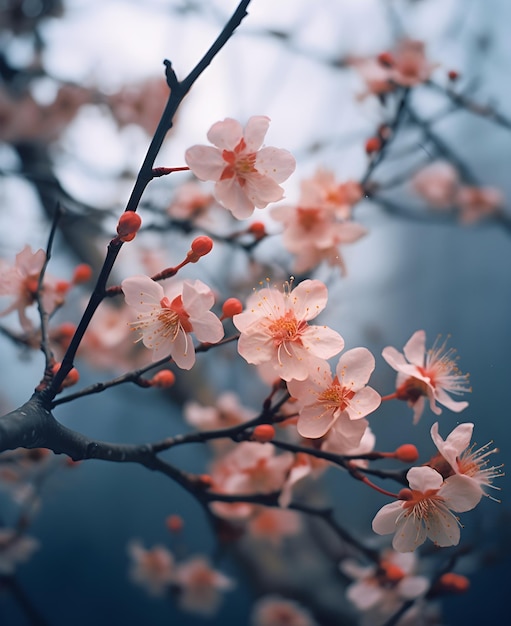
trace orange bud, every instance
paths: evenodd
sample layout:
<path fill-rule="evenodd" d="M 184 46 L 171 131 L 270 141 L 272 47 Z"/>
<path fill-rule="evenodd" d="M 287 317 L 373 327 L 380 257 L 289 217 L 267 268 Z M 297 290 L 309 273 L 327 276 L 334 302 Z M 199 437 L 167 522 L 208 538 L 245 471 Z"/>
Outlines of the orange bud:
<path fill-rule="evenodd" d="M 121 241 L 126 242 L 133 240 L 141 225 L 141 219 L 139 215 L 133 211 L 126 211 L 120 216 L 117 227 L 117 232 Z"/>
<path fill-rule="evenodd" d="M 372 137 L 366 140 L 365 149 L 367 154 L 371 154 L 377 152 L 381 149 L 381 142 L 380 138 L 376 137 Z"/>
<path fill-rule="evenodd" d="M 451 572 L 449 572 L 442 575 L 439 580 L 438 583 L 439 590 L 444 592 L 457 593 L 463 593 L 467 591 L 470 586 L 470 582 L 469 579 L 462 575 Z"/>
<path fill-rule="evenodd" d="M 264 223 L 260 222 L 254 222 L 248 227 L 247 232 L 251 233 L 254 236 L 256 240 L 261 240 L 267 235 L 266 230 Z"/>
<path fill-rule="evenodd" d="M 391 582 L 396 583 L 403 579 L 405 577 L 405 573 L 401 568 L 394 564 L 389 562 L 384 562 L 380 564 L 380 567 L 385 576 L 386 579 Z"/>
<path fill-rule="evenodd" d="M 236 298 L 228 298 L 224 303 L 222 307 L 222 317 L 223 319 L 227 318 L 231 318 L 235 315 L 241 313 L 243 309 L 242 303 Z"/>
<path fill-rule="evenodd" d="M 260 443 L 264 443 L 272 441 L 275 435 L 275 429 L 272 425 L 268 424 L 260 424 L 254 428 L 251 439 Z"/>
<path fill-rule="evenodd" d="M 416 462 L 419 457 L 419 453 L 415 445 L 411 444 L 404 444 L 396 449 L 395 454 L 395 458 L 403 462 L 410 463 Z"/>
<path fill-rule="evenodd" d="M 451 70 L 448 72 L 448 76 L 449 80 L 454 81 L 456 81 L 459 77 L 459 73 L 455 70 Z"/>
<path fill-rule="evenodd" d="M 170 532 L 177 533 L 181 531 L 184 525 L 184 522 L 181 516 L 175 514 L 171 514 L 166 518 L 165 523 L 167 528 Z"/>
<path fill-rule="evenodd" d="M 200 236 L 195 239 L 192 242 L 190 251 L 187 254 L 187 258 L 189 262 L 194 263 L 198 261 L 201 257 L 207 255 L 211 251 L 213 246 L 213 242 L 211 238 L 207 236 Z"/>
<path fill-rule="evenodd" d="M 175 382 L 175 376 L 172 370 L 164 369 L 159 371 L 151 378 L 149 382 L 151 387 L 166 388 L 171 387 Z"/>
<path fill-rule="evenodd" d="M 75 285 L 85 283 L 91 279 L 92 275 L 92 269 L 89 264 L 84 263 L 80 264 L 75 268 L 72 281 Z"/>
<path fill-rule="evenodd" d="M 67 375 L 61 385 L 60 390 L 73 385 L 77 383 L 79 379 L 79 373 L 77 369 L 73 367 Z M 55 375 L 60 369 L 62 363 L 56 362 L 52 367 L 52 373 Z"/>
<path fill-rule="evenodd" d="M 393 53 L 387 52 L 380 53 L 377 58 L 378 62 L 382 65 L 386 67 L 390 67 L 394 65 L 394 58 L 392 54 Z"/>

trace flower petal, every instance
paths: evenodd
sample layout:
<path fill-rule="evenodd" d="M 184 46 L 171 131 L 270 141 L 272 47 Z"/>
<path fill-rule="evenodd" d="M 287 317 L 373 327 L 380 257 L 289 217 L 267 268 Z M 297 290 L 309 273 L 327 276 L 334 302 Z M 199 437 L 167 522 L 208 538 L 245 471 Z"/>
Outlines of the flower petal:
<path fill-rule="evenodd" d="M 288 179 L 291 174 L 295 171 L 296 165 L 295 157 L 287 150 L 274 147 L 265 147 L 258 152 L 256 157 L 255 168 L 262 174 L 269 177 L 278 183 L 281 183 Z"/>
<path fill-rule="evenodd" d="M 426 350 L 425 346 L 426 340 L 426 335 L 424 330 L 420 330 L 415 332 L 405 345 L 403 351 L 405 356 L 410 363 L 419 367 L 423 367 Z"/>
<path fill-rule="evenodd" d="M 188 166 L 196 177 L 203 181 L 218 181 L 227 164 L 219 150 L 210 146 L 200 145 L 196 145 L 189 148 L 185 151 L 185 160 Z"/>
<path fill-rule="evenodd" d="M 251 116 L 249 119 L 245 127 L 244 133 L 244 137 L 246 145 L 246 152 L 256 152 L 262 145 L 270 123 L 270 118 L 266 116 Z"/>
<path fill-rule="evenodd" d="M 375 367 L 375 359 L 371 352 L 365 347 L 359 347 L 346 351 L 340 358 L 336 370 L 338 378 L 342 386 L 350 388 L 354 391 L 361 389 L 368 381 Z"/>
<path fill-rule="evenodd" d="M 233 151 L 243 137 L 243 129 L 240 123 L 236 120 L 232 118 L 227 118 L 214 124 L 213 124 L 207 134 L 207 139 L 221 150 L 226 150 Z"/>

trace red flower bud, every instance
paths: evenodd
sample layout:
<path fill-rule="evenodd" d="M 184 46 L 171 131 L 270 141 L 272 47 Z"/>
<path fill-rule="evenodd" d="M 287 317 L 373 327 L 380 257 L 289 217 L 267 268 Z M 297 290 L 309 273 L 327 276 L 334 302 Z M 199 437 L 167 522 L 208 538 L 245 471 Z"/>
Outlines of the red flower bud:
<path fill-rule="evenodd" d="M 419 458 L 419 454 L 417 449 L 415 445 L 411 444 L 404 444 L 396 449 L 395 454 L 395 458 L 403 462 L 410 463 L 414 463 Z"/>
<path fill-rule="evenodd" d="M 440 591 L 452 593 L 463 593 L 467 591 L 470 585 L 469 579 L 462 575 L 451 572 L 447 572 L 441 576 L 438 582 L 438 590 Z"/>
<path fill-rule="evenodd" d="M 267 235 L 266 230 L 264 223 L 260 222 L 254 222 L 248 227 L 247 231 L 253 235 L 256 240 L 261 240 Z"/>
<path fill-rule="evenodd" d="M 275 435 L 275 429 L 272 425 L 268 424 L 262 424 L 255 427 L 253 433 L 251 439 L 260 443 L 264 443 L 272 441 Z"/>
<path fill-rule="evenodd" d="M 199 236 L 192 242 L 190 251 L 187 254 L 188 262 L 194 263 L 198 261 L 201 257 L 207 255 L 211 251 L 213 246 L 213 242 L 211 238 L 207 236 Z"/>
<path fill-rule="evenodd" d="M 149 382 L 151 387 L 166 388 L 171 387 L 175 382 L 175 376 L 172 371 L 167 369 L 163 369 L 158 372 L 151 378 Z"/>
<path fill-rule="evenodd" d="M 126 211 L 120 216 L 117 228 L 117 232 L 121 241 L 126 242 L 133 240 L 141 225 L 141 219 L 139 215 L 133 211 Z"/>
<path fill-rule="evenodd" d="M 236 298 L 228 298 L 224 303 L 222 307 L 222 319 L 231 318 L 235 315 L 241 313 L 243 309 L 243 305 L 242 305 L 241 301 Z"/>
<path fill-rule="evenodd" d="M 84 263 L 80 264 L 75 268 L 72 281 L 74 285 L 82 284 L 87 282 L 91 279 L 92 275 L 92 269 L 89 264 Z"/>
<path fill-rule="evenodd" d="M 175 533 L 180 532 L 184 525 L 183 519 L 178 515 L 174 514 L 168 516 L 165 521 L 166 526 L 169 531 Z"/>

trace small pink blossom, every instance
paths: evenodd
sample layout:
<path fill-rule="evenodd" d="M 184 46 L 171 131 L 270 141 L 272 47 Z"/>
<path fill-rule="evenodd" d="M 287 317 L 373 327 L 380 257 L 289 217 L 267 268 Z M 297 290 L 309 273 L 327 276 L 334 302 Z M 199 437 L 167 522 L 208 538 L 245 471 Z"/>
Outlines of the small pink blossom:
<path fill-rule="evenodd" d="M 428 80 L 437 65 L 429 62 L 425 54 L 425 46 L 422 41 L 407 39 L 403 39 L 398 44 L 392 55 L 392 60 L 389 73 L 391 81 L 401 86 L 408 87 L 412 87 Z"/>
<path fill-rule="evenodd" d="M 257 365 L 265 364 L 273 370 L 276 375 L 287 381 L 292 379 L 301 380 L 307 378 L 319 359 L 328 359 L 342 350 L 345 342 L 339 334 L 326 326 L 309 325 L 308 321 L 314 319 L 326 306 L 328 295 L 326 286 L 318 280 L 305 280 L 295 287 L 284 292 L 271 287 L 264 288 L 256 292 L 248 298 L 245 311 L 233 317 L 233 323 L 241 333 L 238 343 L 239 354 L 249 363 Z"/>
<path fill-rule="evenodd" d="M 0 530 L 0 576 L 4 575 L 8 576 L 14 574 L 18 564 L 28 561 L 35 550 L 39 549 L 39 542 L 35 539 L 29 536 L 21 534 L 12 529 L 6 529 L 4 528 Z"/>
<path fill-rule="evenodd" d="M 444 481 L 441 475 L 429 466 L 412 467 L 406 475 L 411 489 L 405 489 L 400 492 L 401 499 L 383 506 L 373 520 L 372 526 L 375 533 L 383 535 L 395 532 L 392 544 L 397 552 L 412 552 L 428 538 L 441 547 L 457 545 L 460 538 L 459 520 L 451 511 L 462 512 L 473 509 L 481 499 L 481 490 L 468 476 L 454 475 Z"/>
<path fill-rule="evenodd" d="M 140 83 L 123 87 L 120 91 L 108 96 L 107 103 L 119 127 L 135 124 L 143 128 L 147 134 L 153 134 L 160 119 L 161 113 L 169 96 L 169 88 L 164 78 L 157 77 L 147 79 Z"/>
<path fill-rule="evenodd" d="M 416 193 L 426 200 L 432 207 L 440 209 L 453 207 L 456 201 L 456 195 L 459 184 L 459 176 L 457 171 L 451 163 L 444 161 L 435 161 L 422 169 L 413 177 L 412 182 L 413 187 Z"/>
<path fill-rule="evenodd" d="M 218 207 L 214 200 L 213 196 L 205 191 L 198 182 L 187 182 L 178 187 L 174 195 L 172 202 L 167 209 L 168 214 L 174 218 L 193 221 L 197 225 L 207 225 L 213 220 L 209 218 L 210 209 L 214 205 Z"/>
<path fill-rule="evenodd" d="M 490 187 L 462 186 L 458 192 L 455 200 L 460 210 L 460 219 L 462 223 L 469 224 L 490 216 L 494 216 L 500 212 L 504 204 L 504 196 L 500 190 Z"/>
<path fill-rule="evenodd" d="M 238 395 L 232 392 L 225 392 L 219 395 L 214 406 L 204 406 L 194 402 L 189 402 L 184 405 L 184 415 L 187 423 L 202 431 L 233 427 L 256 417 L 256 412 L 241 405 Z"/>
<path fill-rule="evenodd" d="M 265 507 L 255 509 L 253 516 L 247 521 L 247 530 L 252 539 L 264 540 L 277 548 L 285 537 L 293 536 L 300 532 L 302 528 L 300 515 L 295 511 L 284 509 Z"/>
<path fill-rule="evenodd" d="M 352 206 L 362 198 L 362 192 L 360 184 L 354 181 L 339 183 L 331 171 L 319 169 L 312 178 L 302 181 L 300 198 L 297 206 L 277 206 L 272 209 L 271 214 L 275 220 L 282 223 L 284 228 L 282 238 L 284 247 L 295 256 L 294 271 L 301 273 L 311 270 L 323 261 L 327 261 L 330 266 L 339 266 L 344 273 L 345 268 L 338 246 L 355 242 L 368 232 L 365 228 L 351 220 Z"/>
<path fill-rule="evenodd" d="M 490 443 L 476 450 L 470 443 L 474 425 L 470 423 L 463 423 L 454 428 L 444 441 L 439 434 L 438 421 L 431 427 L 431 436 L 441 456 L 449 465 L 451 472 L 468 477 L 478 486 L 483 494 L 487 495 L 483 488 L 488 487 L 499 489 L 492 484 L 493 479 L 501 476 L 500 467 L 487 467 L 489 455 L 498 452 L 498 448 L 492 448 Z"/>
<path fill-rule="evenodd" d="M 9 306 L 0 312 L 0 316 L 6 315 L 13 311 L 17 311 L 21 326 L 27 332 L 32 331 L 33 325 L 26 313 L 26 308 L 35 303 L 36 299 L 39 277 L 46 260 L 46 255 L 42 248 L 33 253 L 29 245 L 16 255 L 15 263 L 12 267 L 4 261 L 0 259 L 0 296 L 8 296 L 14 298 Z M 59 306 L 63 304 L 65 295 L 71 286 L 71 283 L 50 278 L 46 275 L 42 290 L 42 306 L 49 315 Z"/>
<path fill-rule="evenodd" d="M 145 549 L 138 541 L 132 541 L 128 546 L 128 551 L 131 561 L 130 576 L 133 582 L 143 587 L 152 595 L 163 595 L 174 581 L 175 573 L 174 556 L 163 546 L 157 545 L 150 549 Z"/>
<path fill-rule="evenodd" d="M 348 559 L 341 563 L 341 570 L 355 581 L 347 587 L 346 594 L 349 600 L 361 611 L 366 615 L 370 614 L 372 623 L 376 625 L 385 623 L 407 600 L 414 600 L 424 595 L 430 586 L 429 580 L 425 576 L 416 575 L 418 560 L 414 552 L 403 553 L 388 550 L 383 553 L 381 560 L 378 565 L 361 566 L 355 561 Z"/>
<path fill-rule="evenodd" d="M 360 183 L 354 180 L 348 180 L 342 183 L 338 181 L 333 171 L 321 168 L 319 168 L 312 177 L 302 181 L 301 185 L 300 206 L 307 207 L 316 207 L 328 210 L 339 219 L 345 220 L 351 218 L 353 206 L 359 202 L 363 196 L 363 191 Z"/>
<path fill-rule="evenodd" d="M 253 116 L 248 121 L 244 129 L 239 122 L 231 118 L 215 123 L 210 129 L 207 135 L 208 139 L 215 147 L 200 145 L 193 146 L 186 151 L 185 159 L 192 172 L 201 180 L 215 181 L 214 194 L 216 199 L 238 219 L 244 219 L 251 216 L 255 207 L 262 208 L 283 198 L 284 193 L 279 184 L 285 181 L 293 172 L 296 166 L 295 159 L 288 151 L 272 147 L 261 147 L 271 119 L 265 116 Z"/>
<path fill-rule="evenodd" d="M 215 314 L 208 310 L 214 305 L 214 295 L 210 288 L 199 280 L 173 283 L 165 292 L 160 284 L 145 276 L 141 275 L 125 279 L 122 283 L 126 303 L 137 312 L 137 321 L 132 323 L 133 329 L 141 332 L 140 338 L 145 346 L 153 351 L 152 356 L 153 361 L 159 360 L 170 354 L 177 366 L 183 369 L 191 369 L 195 362 L 195 349 L 189 334 L 193 332 L 199 341 L 213 343 L 220 341 L 224 333 L 222 324 Z"/>
<path fill-rule="evenodd" d="M 294 601 L 285 599 L 278 596 L 269 595 L 261 598 L 255 603 L 251 613 L 250 626 L 319 626 L 313 617 L 310 612 Z"/>
<path fill-rule="evenodd" d="M 198 556 L 176 565 L 174 581 L 179 588 L 178 604 L 181 609 L 188 612 L 205 616 L 212 616 L 218 609 L 222 600 L 222 592 L 229 591 L 235 587 L 234 581 L 212 567 L 206 558 Z"/>
<path fill-rule="evenodd" d="M 320 363 L 304 381 L 292 380 L 288 382 L 288 389 L 292 397 L 296 398 L 299 415 L 297 428 L 300 435 L 307 438 L 319 438 L 325 435 L 343 414 L 349 418 L 346 426 L 349 431 L 351 421 L 360 419 L 377 409 L 381 401 L 380 395 L 373 389 L 366 385 L 375 367 L 374 357 L 367 348 L 360 347 L 347 351 L 339 358 L 334 378 L 327 362 Z"/>
<path fill-rule="evenodd" d="M 468 406 L 468 401 L 454 401 L 449 394 L 459 395 L 470 390 L 468 379 L 468 374 L 462 374 L 457 367 L 454 349 L 446 349 L 446 341 L 438 346 L 436 341 L 432 348 L 426 351 L 426 336 L 423 329 L 415 332 L 405 345 L 402 354 L 392 347 L 387 347 L 382 351 L 382 355 L 389 365 L 398 372 L 396 397 L 403 400 L 407 400 L 414 410 L 414 423 L 418 422 L 423 412 L 425 398 L 429 398 L 430 408 L 437 416 L 442 412 L 436 402 L 455 412 L 460 412 Z"/>

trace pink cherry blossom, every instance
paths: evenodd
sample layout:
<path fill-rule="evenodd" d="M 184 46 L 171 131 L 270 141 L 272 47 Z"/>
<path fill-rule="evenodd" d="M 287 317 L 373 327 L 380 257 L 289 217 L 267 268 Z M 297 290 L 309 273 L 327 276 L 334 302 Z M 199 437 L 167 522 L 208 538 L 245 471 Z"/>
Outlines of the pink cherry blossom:
<path fill-rule="evenodd" d="M 500 467 L 487 467 L 489 455 L 498 452 L 497 448 L 492 448 L 490 443 L 476 450 L 470 443 L 474 425 L 470 423 L 463 423 L 454 428 L 444 441 L 439 434 L 439 426 L 437 421 L 431 428 L 431 436 L 441 456 L 448 464 L 452 472 L 469 477 L 481 490 L 483 494 L 488 495 L 483 488 L 488 487 L 499 489 L 492 484 L 493 479 L 501 476 Z"/>
<path fill-rule="evenodd" d="M 435 161 L 422 169 L 413 177 L 412 182 L 413 187 L 416 193 L 426 200 L 432 207 L 440 209 L 452 207 L 455 203 L 455 199 L 459 184 L 459 176 L 457 171 L 451 163 L 444 161 Z"/>
<path fill-rule="evenodd" d="M 437 545 L 443 547 L 458 544 L 460 537 L 459 520 L 451 511 L 462 512 L 473 509 L 481 499 L 481 490 L 469 477 L 461 475 L 454 475 L 444 481 L 440 473 L 430 467 L 412 467 L 406 475 L 411 489 L 405 489 L 400 492 L 401 499 L 383 506 L 373 519 L 372 526 L 375 532 L 382 535 L 395 533 L 392 544 L 394 549 L 399 552 L 409 552 L 414 550 L 429 538 Z"/>
<path fill-rule="evenodd" d="M 312 178 L 302 181 L 300 198 L 297 206 L 276 206 L 271 211 L 272 218 L 282 223 L 284 228 L 282 236 L 284 247 L 295 256 L 293 270 L 300 273 L 308 271 L 325 261 L 332 266 L 339 266 L 344 273 L 344 263 L 338 247 L 341 245 L 355 242 L 367 233 L 365 228 L 351 220 L 352 206 L 362 198 L 361 185 L 354 181 L 339 183 L 331 171 L 319 169 Z"/>
<path fill-rule="evenodd" d="M 282 542 L 284 538 L 295 535 L 300 532 L 302 528 L 300 515 L 295 511 L 284 509 L 265 507 L 256 508 L 253 515 L 248 521 L 246 527 L 251 539 L 253 539 L 267 542 L 278 548 Z"/>
<path fill-rule="evenodd" d="M 130 578 L 137 584 L 143 587 L 152 595 L 163 595 L 174 581 L 175 568 L 173 555 L 163 546 L 157 545 L 150 549 L 146 549 L 137 541 L 132 541 L 128 546 L 128 553 L 131 559 Z"/>
<path fill-rule="evenodd" d="M 309 320 L 314 319 L 326 306 L 328 295 L 327 287 L 319 280 L 305 280 L 294 288 L 283 292 L 273 287 L 267 287 L 257 291 L 248 298 L 245 311 L 233 317 L 233 323 L 241 333 L 238 343 L 239 354 L 249 363 L 257 365 L 266 364 L 273 369 L 276 375 L 287 381 L 292 379 L 301 380 L 307 378 L 320 359 L 328 359 L 341 351 L 345 342 L 339 334 L 326 326 L 308 325 Z"/>
<path fill-rule="evenodd" d="M 21 326 L 27 333 L 33 329 L 33 325 L 26 313 L 26 308 L 35 303 L 40 274 L 46 259 L 46 255 L 42 248 L 33 253 L 29 245 L 16 255 L 15 264 L 12 266 L 0 259 L 0 296 L 8 296 L 14 299 L 4 310 L 0 311 L 0 316 L 7 315 L 13 311 L 17 312 Z M 45 311 L 50 314 L 59 306 L 63 304 L 65 295 L 72 283 L 64 281 L 59 281 L 46 276 L 42 291 L 42 305 Z"/>
<path fill-rule="evenodd" d="M 231 427 L 242 423 L 256 417 L 256 412 L 241 405 L 238 395 L 232 392 L 225 392 L 219 395 L 214 406 L 204 406 L 194 402 L 189 402 L 184 405 L 184 415 L 187 422 L 199 430 L 211 430 Z"/>
<path fill-rule="evenodd" d="M 460 210 L 460 221 L 465 224 L 470 224 L 488 217 L 497 215 L 502 209 L 504 205 L 504 195 L 499 189 L 488 187 L 462 186 L 458 192 L 455 200 Z"/>
<path fill-rule="evenodd" d="M 430 78 L 432 72 L 438 66 L 428 61 L 425 54 L 425 46 L 422 41 L 407 39 L 403 39 L 398 44 L 392 55 L 392 61 L 390 67 L 390 80 L 400 86 L 409 87 L 425 82 Z"/>
<path fill-rule="evenodd" d="M 341 564 L 341 570 L 355 581 L 347 587 L 346 594 L 348 599 L 376 625 L 385 623 L 407 600 L 414 600 L 424 595 L 430 586 L 429 580 L 425 576 L 416 575 L 418 560 L 414 552 L 402 553 L 387 549 L 382 555 L 379 565 L 360 566 L 356 561 L 350 559 L 344 560 Z"/>
<path fill-rule="evenodd" d="M 360 419 L 377 409 L 381 401 L 380 395 L 373 389 L 366 385 L 375 366 L 374 356 L 366 348 L 360 347 L 347 351 L 339 358 L 334 378 L 327 362 L 320 363 L 305 381 L 292 380 L 288 382 L 288 389 L 292 397 L 296 398 L 299 415 L 297 427 L 300 436 L 308 438 L 319 438 L 325 435 L 343 414 L 349 418 L 346 426 L 349 431 L 351 421 Z"/>
<path fill-rule="evenodd" d="M 430 350 L 426 350 L 426 336 L 423 329 L 415 332 L 405 345 L 402 354 L 392 347 L 387 347 L 382 351 L 382 355 L 389 365 L 398 372 L 396 397 L 403 400 L 407 400 L 414 410 L 414 423 L 418 423 L 423 411 L 425 398 L 429 399 L 431 410 L 437 415 L 441 414 L 441 409 L 437 406 L 436 402 L 455 412 L 460 412 L 468 406 L 468 401 L 454 401 L 449 394 L 454 394 L 458 395 L 471 390 L 468 381 L 468 374 L 462 374 L 457 367 L 454 349 L 446 349 L 446 341 L 439 345 L 437 341 Z"/>
<path fill-rule="evenodd" d="M 128 278 L 121 282 L 127 304 L 137 312 L 137 321 L 132 323 L 133 329 L 141 332 L 140 339 L 146 347 L 152 349 L 152 358 L 155 362 L 170 354 L 177 366 L 183 369 L 191 369 L 195 362 L 195 349 L 189 334 L 193 332 L 199 341 L 213 343 L 220 341 L 224 333 L 222 324 L 215 314 L 208 310 L 214 305 L 214 295 L 210 288 L 199 280 L 173 283 L 165 292 L 161 285 L 146 276 L 141 275 Z"/>
<path fill-rule="evenodd" d="M 176 565 L 174 581 L 179 588 L 178 604 L 181 609 L 188 612 L 205 616 L 212 616 L 218 609 L 222 600 L 221 592 L 232 590 L 235 585 L 234 581 L 212 567 L 205 557 L 197 556 Z"/>
<path fill-rule="evenodd" d="M 261 598 L 254 604 L 252 611 L 250 622 L 250 626 L 318 626 L 318 624 L 308 610 L 304 608 L 296 602 L 291 600 L 285 599 L 275 595 L 269 595 Z"/>
<path fill-rule="evenodd" d="M 336 217 L 343 220 L 350 219 L 352 214 L 352 207 L 362 199 L 363 195 L 363 191 L 360 183 L 354 180 L 349 180 L 341 183 L 337 180 L 333 171 L 321 168 L 319 168 L 311 178 L 305 179 L 301 182 L 300 206 L 308 208 L 312 207 L 316 207 L 328 210 Z"/>
<path fill-rule="evenodd" d="M 15 530 L 2 528 L 0 531 L 0 576 L 3 575 L 9 576 L 15 573 L 17 565 L 29 560 L 35 550 L 39 549 L 39 542 L 35 539 L 29 536 L 21 534 Z"/>
<path fill-rule="evenodd" d="M 261 147 L 271 119 L 265 116 L 253 116 L 248 121 L 244 129 L 239 122 L 231 118 L 215 123 L 210 129 L 207 135 L 208 139 L 215 147 L 200 145 L 193 146 L 186 151 L 185 159 L 192 172 L 201 180 L 215 181 L 214 194 L 216 199 L 238 219 L 244 219 L 251 216 L 255 207 L 262 208 L 283 198 L 284 193 L 279 184 L 285 181 L 293 172 L 296 166 L 295 159 L 288 151 L 272 147 Z"/>

